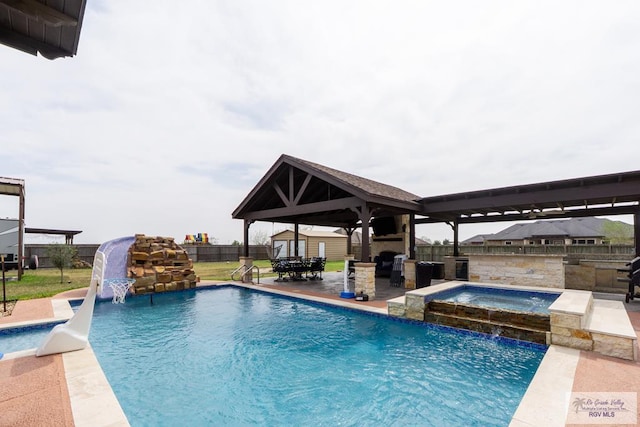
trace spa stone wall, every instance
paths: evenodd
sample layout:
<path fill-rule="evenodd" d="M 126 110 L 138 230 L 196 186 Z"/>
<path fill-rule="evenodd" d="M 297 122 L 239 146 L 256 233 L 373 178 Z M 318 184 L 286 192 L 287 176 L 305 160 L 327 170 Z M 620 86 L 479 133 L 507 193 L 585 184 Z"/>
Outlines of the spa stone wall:
<path fill-rule="evenodd" d="M 534 255 L 530 254 L 524 255 L 513 254 L 497 255 L 481 255 L 469 254 L 469 280 L 473 282 L 490 283 L 496 283 L 519 286 L 530 286 L 552 288 L 565 288 L 565 277 L 563 256 L 555 255 Z"/>

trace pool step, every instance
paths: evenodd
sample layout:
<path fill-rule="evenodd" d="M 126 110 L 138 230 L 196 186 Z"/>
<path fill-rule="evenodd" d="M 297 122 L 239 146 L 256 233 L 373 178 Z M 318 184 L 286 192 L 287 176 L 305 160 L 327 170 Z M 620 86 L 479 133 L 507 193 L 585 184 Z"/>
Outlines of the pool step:
<path fill-rule="evenodd" d="M 581 350 L 594 351 L 605 355 L 633 361 L 638 360 L 638 349 L 637 336 L 622 301 L 613 301 L 593 299 L 591 292 L 575 291 L 569 291 L 562 294 L 550 307 L 552 324 L 551 331 L 551 343 Z"/>
<path fill-rule="evenodd" d="M 424 318 L 426 322 L 510 338 L 541 344 L 547 344 L 547 337 L 550 330 L 549 315 L 532 314 L 510 311 L 493 311 L 479 307 L 434 301 L 430 301 L 426 308 Z"/>

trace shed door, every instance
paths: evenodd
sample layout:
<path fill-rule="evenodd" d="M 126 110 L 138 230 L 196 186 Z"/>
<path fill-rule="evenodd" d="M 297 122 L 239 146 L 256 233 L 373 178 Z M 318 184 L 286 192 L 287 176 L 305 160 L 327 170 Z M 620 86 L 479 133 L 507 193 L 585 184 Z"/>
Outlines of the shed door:
<path fill-rule="evenodd" d="M 325 258 L 325 242 L 319 242 L 318 245 L 318 256 L 322 258 Z"/>
<path fill-rule="evenodd" d="M 306 246 L 306 240 L 299 240 L 298 243 L 298 256 L 302 257 L 303 258 L 307 255 L 305 254 Z M 294 256 L 295 254 L 295 240 L 290 240 L 289 243 L 289 256 Z"/>

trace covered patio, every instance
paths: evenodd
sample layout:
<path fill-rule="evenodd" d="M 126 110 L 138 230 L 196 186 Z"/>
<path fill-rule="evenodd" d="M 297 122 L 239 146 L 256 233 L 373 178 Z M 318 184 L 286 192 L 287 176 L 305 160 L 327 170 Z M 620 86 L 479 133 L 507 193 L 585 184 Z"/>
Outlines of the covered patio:
<path fill-rule="evenodd" d="M 343 272 L 327 272 L 323 274 L 323 280 L 295 281 L 277 281 L 273 278 L 260 278 L 260 285 L 272 286 L 293 292 L 312 293 L 326 297 L 331 295 L 336 296 L 340 294 L 344 287 Z M 387 309 L 387 300 L 403 296 L 407 290 L 403 287 L 390 286 L 390 280 L 386 277 L 377 277 L 375 280 L 375 293 L 376 297 L 375 301 L 371 301 L 368 305 L 373 305 Z M 355 283 L 353 275 L 348 280 L 348 287 L 350 292 L 355 292 Z M 435 285 L 446 281 L 432 279 L 430 285 Z"/>
<path fill-rule="evenodd" d="M 362 236 L 362 261 L 367 262 L 373 258 L 370 252 L 370 225 L 373 218 L 407 215 L 409 228 L 399 233 L 409 259 L 415 259 L 416 224 L 447 223 L 452 227 L 455 257 L 459 254 L 458 230 L 461 224 L 492 222 L 567 218 L 606 215 L 634 215 L 635 252 L 640 255 L 640 171 L 635 171 L 490 189 L 428 197 L 421 197 L 398 188 L 287 155 L 283 154 L 233 212 L 231 217 L 244 220 L 244 254 L 249 255 L 249 228 L 256 220 L 293 224 L 297 243 L 299 224 L 345 228 L 348 238 L 346 252 L 351 254 L 351 236 L 356 229 L 360 229 Z"/>

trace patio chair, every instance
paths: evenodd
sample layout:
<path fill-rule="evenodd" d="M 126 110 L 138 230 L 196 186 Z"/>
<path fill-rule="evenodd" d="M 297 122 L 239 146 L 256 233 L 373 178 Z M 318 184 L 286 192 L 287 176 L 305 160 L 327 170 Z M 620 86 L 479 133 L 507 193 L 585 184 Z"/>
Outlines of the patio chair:
<path fill-rule="evenodd" d="M 393 268 L 395 256 L 399 253 L 392 251 L 383 251 L 373 259 L 376 264 L 375 269 L 375 277 L 390 277 Z"/>
<path fill-rule="evenodd" d="M 403 266 L 404 261 L 407 257 L 403 254 L 399 254 L 394 257 L 393 265 L 390 277 L 390 285 L 394 287 L 399 287 L 403 286 L 404 282 L 404 264 Z"/>
<path fill-rule="evenodd" d="M 306 277 L 312 280 L 323 280 L 322 275 L 325 266 L 326 258 L 320 257 L 313 257 L 310 262 Z"/>
<path fill-rule="evenodd" d="M 272 271 L 278 274 L 278 278 L 274 281 L 285 281 L 289 280 L 285 276 L 290 270 L 288 265 L 288 261 L 283 259 L 271 259 Z"/>

